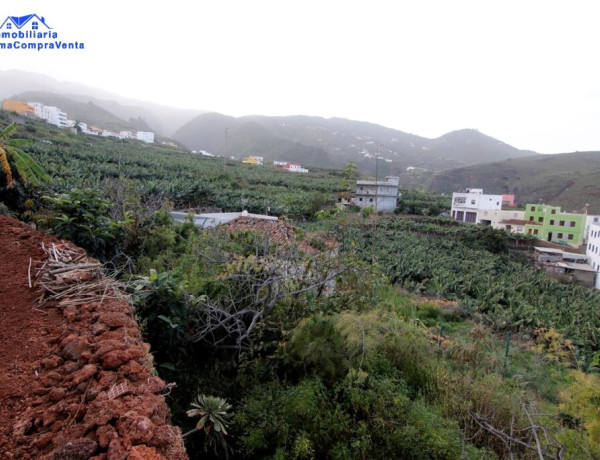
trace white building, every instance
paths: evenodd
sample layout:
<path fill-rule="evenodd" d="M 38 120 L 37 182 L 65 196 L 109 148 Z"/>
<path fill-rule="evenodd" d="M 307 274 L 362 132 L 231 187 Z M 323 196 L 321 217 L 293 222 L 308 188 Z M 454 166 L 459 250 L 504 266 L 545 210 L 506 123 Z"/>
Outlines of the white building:
<path fill-rule="evenodd" d="M 101 135 L 103 137 L 119 137 L 119 134 L 113 131 L 103 129 Z"/>
<path fill-rule="evenodd" d="M 146 132 L 138 131 L 136 134 L 136 139 L 148 143 L 154 143 L 154 133 L 152 132 Z"/>
<path fill-rule="evenodd" d="M 284 167 L 285 170 L 290 172 L 307 173 L 310 171 L 306 168 L 304 168 L 299 164 L 295 164 L 287 163 Z"/>
<path fill-rule="evenodd" d="M 589 263 L 592 267 L 596 273 L 595 287 L 600 289 L 600 222 L 592 222 L 589 227 L 589 232 L 587 240 L 588 240 L 587 245 L 586 254 L 589 260 Z"/>
<path fill-rule="evenodd" d="M 354 200 L 354 204 L 362 208 L 369 207 L 373 207 L 376 212 L 383 211 L 392 211 L 396 209 L 397 204 L 399 181 L 399 177 L 388 176 L 385 181 L 375 181 L 361 180 L 357 181 L 357 186 Z"/>
<path fill-rule="evenodd" d="M 489 195 L 483 194 L 483 189 L 467 189 L 463 192 L 453 193 L 451 214 L 452 218 L 458 221 L 477 224 L 481 223 L 487 225 L 491 225 L 491 215 L 484 216 L 484 212 L 495 211 L 500 211 L 502 206 L 502 195 Z"/>
<path fill-rule="evenodd" d="M 51 106 L 47 106 L 39 102 L 27 102 L 28 105 L 34 108 L 35 116 L 42 119 L 46 120 L 47 123 L 60 127 L 69 127 L 69 121 L 67 118 L 67 114 L 63 112 L 57 107 Z"/>
<path fill-rule="evenodd" d="M 187 213 L 183 211 L 172 211 L 170 213 L 176 223 L 183 223 L 191 215 L 195 226 L 202 228 L 207 228 L 214 227 L 221 224 L 229 222 L 240 217 L 248 217 L 258 219 L 273 221 L 278 221 L 278 217 L 272 216 L 249 213 L 245 210 L 241 212 L 217 213 L 207 213 L 199 214 Z"/>
<path fill-rule="evenodd" d="M 34 113 L 36 117 L 41 118 L 42 118 L 42 110 L 44 106 L 42 103 L 38 102 L 27 102 L 27 106 L 28 105 L 33 108 L 35 113 Z"/>
<path fill-rule="evenodd" d="M 488 225 L 494 228 L 498 228 L 503 227 L 503 222 L 512 221 L 525 221 L 525 211 L 520 211 L 512 209 L 502 210 L 487 210 L 485 209 L 478 212 L 479 220 L 482 225 Z M 514 234 L 516 233 L 516 229 L 510 228 Z M 521 228 L 522 232 L 525 233 L 525 229 Z"/>

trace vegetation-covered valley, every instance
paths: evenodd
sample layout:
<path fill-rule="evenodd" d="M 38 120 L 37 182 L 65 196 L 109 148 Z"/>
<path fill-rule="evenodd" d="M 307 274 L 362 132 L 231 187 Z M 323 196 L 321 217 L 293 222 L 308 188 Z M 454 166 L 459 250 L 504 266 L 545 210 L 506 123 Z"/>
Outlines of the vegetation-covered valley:
<path fill-rule="evenodd" d="M 152 348 L 156 370 L 165 381 L 177 383 L 169 397 L 174 423 L 183 429 L 190 458 L 355 459 L 403 458 L 408 459 L 600 458 L 600 317 L 600 293 L 536 272 L 527 262 L 527 239 L 517 243 L 501 232 L 424 216 L 437 215 L 447 207 L 446 199 L 420 191 L 404 191 L 399 210 L 412 215 L 375 216 L 334 207 L 339 195 L 349 191 L 349 176 L 342 171 L 322 171 L 306 176 L 215 159 L 204 159 L 172 148 L 70 134 L 33 120 L 20 120 L 15 133 L 0 142 L 21 139 L 5 155 L 16 184 L 9 188 L 6 174 L 0 173 L 0 210 L 79 244 L 127 283 L 141 329 Z M 277 227 L 198 229 L 190 222 L 175 224 L 167 211 L 190 207 L 270 213 L 282 218 Z M 44 175 L 23 167 L 18 154 L 26 154 L 45 171 Z M 0 114 L 0 131 L 12 121 Z"/>

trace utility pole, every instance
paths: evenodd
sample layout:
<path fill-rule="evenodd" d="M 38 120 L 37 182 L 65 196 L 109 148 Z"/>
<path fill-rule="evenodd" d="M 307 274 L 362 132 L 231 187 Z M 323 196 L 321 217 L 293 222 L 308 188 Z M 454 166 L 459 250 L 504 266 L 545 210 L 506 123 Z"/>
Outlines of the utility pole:
<path fill-rule="evenodd" d="M 375 210 L 373 218 L 373 228 L 372 251 L 372 263 L 375 263 L 376 259 L 376 253 L 377 231 L 378 207 L 378 190 L 379 186 L 378 181 L 378 171 L 379 143 L 377 143 L 376 153 L 375 158 L 376 163 L 375 174 Z"/>
<path fill-rule="evenodd" d="M 224 157 L 222 162 L 223 168 L 223 172 L 225 169 L 225 165 L 228 159 L 229 159 L 228 140 L 228 132 L 229 128 L 227 126 L 225 129 L 225 152 Z"/>
<path fill-rule="evenodd" d="M 378 175 L 379 147 L 379 143 L 377 143 L 375 161 L 376 159 L 375 178 L 376 185 L 375 206 L 375 214 L 377 214 L 378 210 L 378 186 L 379 188 L 378 179 Z"/>

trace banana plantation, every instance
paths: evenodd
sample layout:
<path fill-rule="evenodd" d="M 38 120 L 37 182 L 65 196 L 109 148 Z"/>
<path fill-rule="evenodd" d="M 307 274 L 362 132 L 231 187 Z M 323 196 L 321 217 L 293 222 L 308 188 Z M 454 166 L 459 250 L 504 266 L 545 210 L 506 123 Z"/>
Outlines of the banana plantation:
<path fill-rule="evenodd" d="M 600 459 L 600 293 L 535 270 L 527 261 L 527 238 L 515 250 L 512 237 L 488 228 L 460 225 L 449 219 L 423 217 L 444 210 L 448 199 L 417 191 L 405 191 L 401 212 L 415 215 L 376 216 L 334 208 L 339 193 L 348 192 L 342 172 L 323 170 L 311 175 L 297 175 L 227 159 L 202 158 L 173 147 L 77 135 L 26 118 L 17 125 L 20 151 L 3 157 L 15 178 L 0 173 L 0 213 L 10 214 L 83 247 L 128 288 L 144 339 L 150 343 L 156 371 L 164 381 L 176 383 L 168 397 L 173 423 L 183 430 L 189 458 L 290 459 Z M 168 211 L 189 206 L 280 215 L 288 241 L 257 230 L 199 229 L 190 220 L 176 225 Z M 14 162 L 21 151 L 40 168 L 32 181 Z M 12 122 L 0 113 L 0 133 Z"/>

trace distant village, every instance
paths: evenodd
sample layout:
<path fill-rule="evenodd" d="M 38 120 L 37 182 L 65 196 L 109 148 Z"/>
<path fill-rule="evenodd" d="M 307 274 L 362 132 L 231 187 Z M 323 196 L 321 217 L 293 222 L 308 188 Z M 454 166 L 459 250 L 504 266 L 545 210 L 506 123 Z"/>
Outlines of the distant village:
<path fill-rule="evenodd" d="M 70 128 L 88 135 L 92 135 L 106 137 L 113 137 L 121 139 L 136 139 L 148 143 L 154 143 L 154 132 L 149 132 L 139 131 L 135 132 L 126 130 L 117 132 L 86 124 L 82 122 L 78 123 L 74 120 L 70 120 L 65 112 L 59 108 L 54 106 L 47 106 L 39 102 L 25 102 L 17 100 L 3 100 L 1 106 L 2 110 L 14 112 L 21 115 L 34 117 L 42 119 L 48 123 L 61 128 Z"/>
<path fill-rule="evenodd" d="M 549 272 L 560 274 L 569 274 L 586 284 L 600 289 L 600 216 L 562 211 L 560 207 L 540 203 L 526 204 L 524 210 L 518 210 L 513 194 L 496 195 L 486 194 L 480 188 L 470 188 L 453 194 L 449 217 L 461 223 L 487 226 L 514 234 L 530 235 L 539 239 L 540 243 L 535 249 L 537 265 Z M 15 100 L 2 100 L 1 109 L 22 115 L 39 118 L 55 126 L 90 135 L 123 139 L 135 139 L 148 143 L 154 143 L 154 132 L 113 131 L 68 119 L 67 114 L 57 107 L 45 105 L 39 102 L 26 102 Z M 361 208 L 372 207 L 375 212 L 393 212 L 397 206 L 399 194 L 399 177 L 389 176 L 382 180 L 357 180 L 355 196 L 339 198 L 339 203 L 345 205 L 353 204 Z M 309 173 L 308 169 L 296 163 L 275 160 L 272 165 L 278 170 L 299 173 Z M 256 166 L 265 164 L 263 156 L 249 156 L 242 159 L 242 163 Z M 216 157 L 212 153 L 203 150 L 192 153 L 208 157 Z M 207 217 L 203 215 L 201 219 L 210 219 L 216 223 L 221 219 L 212 215 Z M 409 165 L 407 172 L 416 169 Z"/>
<path fill-rule="evenodd" d="M 534 247 L 537 266 L 551 273 L 571 275 L 584 284 L 600 289 L 600 216 L 580 213 L 562 211 L 560 207 L 540 203 L 526 204 L 524 210 L 518 210 L 514 195 L 510 194 L 496 195 L 484 194 L 483 189 L 470 188 L 462 191 L 453 193 L 451 210 L 449 217 L 461 223 L 487 226 L 514 234 L 530 235 L 539 239 L 541 243 Z M 377 212 L 390 212 L 396 209 L 397 205 L 399 177 L 387 177 L 383 180 L 357 180 L 356 192 L 353 200 L 339 201 L 343 204 L 354 204 L 360 208 L 371 207 Z"/>

